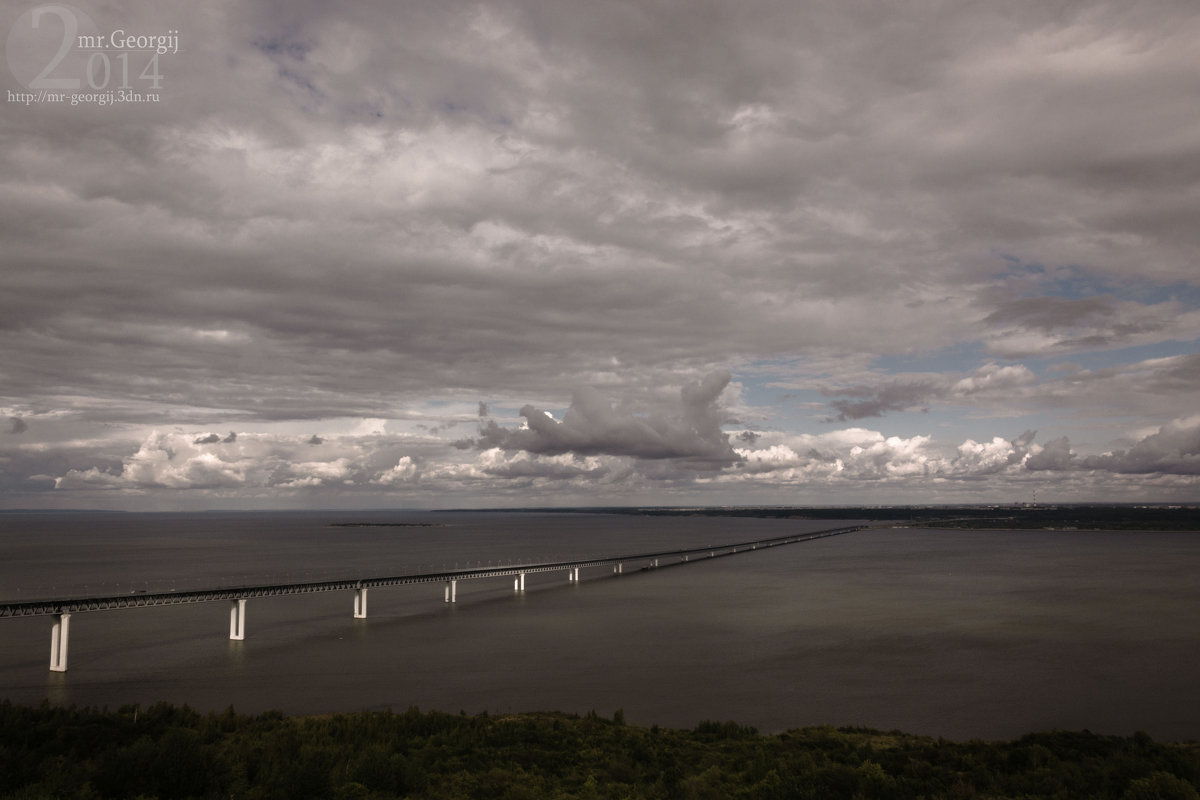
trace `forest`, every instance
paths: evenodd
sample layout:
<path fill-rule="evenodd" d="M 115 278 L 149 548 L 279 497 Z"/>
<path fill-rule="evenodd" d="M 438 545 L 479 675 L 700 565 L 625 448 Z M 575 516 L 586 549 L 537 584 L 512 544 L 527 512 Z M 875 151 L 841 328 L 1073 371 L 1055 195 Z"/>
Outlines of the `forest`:
<path fill-rule="evenodd" d="M 1200 798 L 1200 745 L 1160 743 L 1142 732 L 1126 737 L 1064 731 L 1031 734 L 1011 742 L 965 742 L 857 728 L 813 727 L 769 735 L 731 722 L 703 722 L 691 731 L 629 725 L 619 710 L 611 717 L 554 713 L 472 716 L 410 710 L 290 718 L 275 712 L 251 716 L 234 712 L 200 714 L 184 706 L 123 707 L 116 711 L 50 706 L 24 707 L 0 701 L 0 798 L 11 800 L 50 798 L 262 798 L 368 800 L 375 798 L 494 798 L 501 800 L 544 798 L 848 798 L 1111 798 L 1133 800 Z"/>

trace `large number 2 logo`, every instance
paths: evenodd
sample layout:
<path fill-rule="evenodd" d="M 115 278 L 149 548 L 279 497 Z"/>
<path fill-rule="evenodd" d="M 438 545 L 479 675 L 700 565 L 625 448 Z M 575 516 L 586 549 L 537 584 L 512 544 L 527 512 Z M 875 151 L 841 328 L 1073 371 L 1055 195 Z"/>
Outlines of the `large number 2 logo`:
<path fill-rule="evenodd" d="M 75 90 L 80 88 L 80 78 L 48 77 L 69 53 L 78 33 L 78 20 L 71 10 L 63 6 L 49 5 L 36 7 L 32 12 L 32 28 L 39 29 L 39 21 L 46 14 L 57 16 L 63 24 L 63 36 L 57 52 L 54 57 L 30 83 L 28 88 L 37 89 L 62 89 Z"/>

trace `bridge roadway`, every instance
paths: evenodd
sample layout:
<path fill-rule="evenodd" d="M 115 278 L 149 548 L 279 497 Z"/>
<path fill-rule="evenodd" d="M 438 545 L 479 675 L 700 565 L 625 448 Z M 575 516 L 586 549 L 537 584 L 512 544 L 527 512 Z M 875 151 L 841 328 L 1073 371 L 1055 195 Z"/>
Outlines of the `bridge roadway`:
<path fill-rule="evenodd" d="M 455 603 L 457 581 L 514 576 L 514 591 L 523 592 L 525 574 L 566 570 L 570 583 L 580 582 L 579 570 L 588 567 L 611 566 L 616 574 L 621 574 L 626 563 L 636 564 L 643 570 L 684 564 L 696 557 L 708 559 L 846 534 L 874 526 L 858 525 L 813 532 L 694 548 L 600 557 L 411 573 L 397 576 L 353 578 L 303 582 L 223 587 L 210 589 L 158 592 L 136 592 L 130 594 L 49 599 L 0 603 L 0 618 L 24 616 L 53 616 L 50 671 L 66 672 L 69 619 L 74 613 L 104 610 L 230 600 L 230 639 L 243 640 L 245 635 L 245 604 L 247 599 L 292 594 L 352 590 L 354 594 L 354 618 L 367 618 L 367 589 L 410 584 L 440 582 L 445 584 L 444 602 Z M 666 564 L 659 564 L 664 559 L 677 559 Z"/>

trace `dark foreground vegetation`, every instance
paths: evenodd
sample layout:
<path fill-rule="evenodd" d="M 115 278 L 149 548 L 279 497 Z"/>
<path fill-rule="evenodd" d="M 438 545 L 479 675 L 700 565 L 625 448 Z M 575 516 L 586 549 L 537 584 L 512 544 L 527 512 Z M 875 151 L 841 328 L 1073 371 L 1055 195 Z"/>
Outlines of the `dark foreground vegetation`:
<path fill-rule="evenodd" d="M 443 713 L 356 713 L 321 717 L 245 716 L 229 712 L 207 715 L 163 704 L 146 709 L 126 707 L 114 712 L 53 707 L 20 707 L 0 702 L 0 798 L 406 798 L 1025 798 L 1199 798 L 1200 752 L 1195 746 L 1157 743 L 1143 733 L 1126 738 L 1074 732 L 1037 733 L 1009 743 L 960 742 L 862 729 L 807 728 L 770 736 L 730 723 L 705 723 L 688 731 L 626 726 L 619 711 L 613 719 L 555 714 L 457 716 Z"/>

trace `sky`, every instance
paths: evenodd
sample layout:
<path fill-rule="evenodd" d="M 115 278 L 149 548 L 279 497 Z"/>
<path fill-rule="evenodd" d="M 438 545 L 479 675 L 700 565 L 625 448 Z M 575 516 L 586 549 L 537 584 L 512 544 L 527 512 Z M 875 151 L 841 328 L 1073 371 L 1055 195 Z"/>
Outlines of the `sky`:
<path fill-rule="evenodd" d="M 825 505 L 1200 500 L 1200 13 L 1195 0 L 607 1 L 193 2 L 5 3 L 0 128 L 0 508 L 220 509 L 661 505 Z"/>

